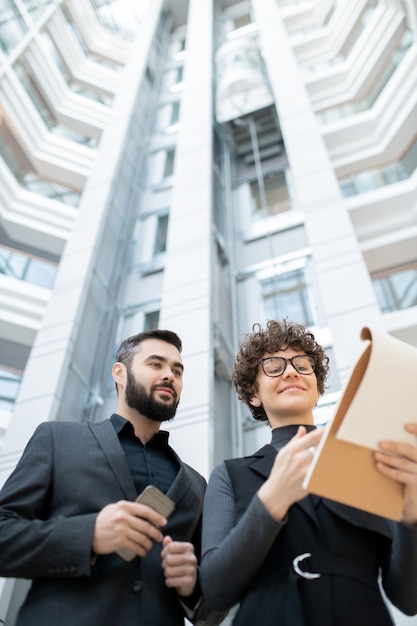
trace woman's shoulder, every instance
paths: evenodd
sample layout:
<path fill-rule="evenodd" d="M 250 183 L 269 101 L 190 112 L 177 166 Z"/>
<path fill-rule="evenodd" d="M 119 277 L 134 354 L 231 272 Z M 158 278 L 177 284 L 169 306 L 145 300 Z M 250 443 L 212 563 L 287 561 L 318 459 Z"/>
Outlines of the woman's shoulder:
<path fill-rule="evenodd" d="M 246 456 L 227 459 L 223 463 L 227 466 L 245 466 L 250 464 L 254 461 L 267 457 L 275 457 L 276 453 L 275 449 L 269 444 L 267 444 L 255 452 L 251 454 Z"/>

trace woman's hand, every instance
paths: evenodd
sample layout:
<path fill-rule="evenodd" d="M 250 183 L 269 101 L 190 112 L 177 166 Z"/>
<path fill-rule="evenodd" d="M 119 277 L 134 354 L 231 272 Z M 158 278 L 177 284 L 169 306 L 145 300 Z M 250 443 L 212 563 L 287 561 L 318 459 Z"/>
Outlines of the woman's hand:
<path fill-rule="evenodd" d="M 277 455 L 269 477 L 258 491 L 258 496 L 272 517 L 278 521 L 283 519 L 292 504 L 306 497 L 307 492 L 302 485 L 313 457 L 311 448 L 316 446 L 320 441 L 325 429 L 317 429 L 307 433 L 305 427 L 300 426 L 296 434 L 287 445 L 282 448 Z"/>
<path fill-rule="evenodd" d="M 381 450 L 374 453 L 376 462 L 376 466 L 379 471 L 386 476 L 399 482 L 404 485 L 404 503 L 402 521 L 408 524 L 413 525 L 417 524 L 417 437 L 416 438 L 416 445 L 391 441 L 382 441 L 379 443 Z M 417 428 L 417 423 L 405 424 L 405 430 L 417 436 Z"/>

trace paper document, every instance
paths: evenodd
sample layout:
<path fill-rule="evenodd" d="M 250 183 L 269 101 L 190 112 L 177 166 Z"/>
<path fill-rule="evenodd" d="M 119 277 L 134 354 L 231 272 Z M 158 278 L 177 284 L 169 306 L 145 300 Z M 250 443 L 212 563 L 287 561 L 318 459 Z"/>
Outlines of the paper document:
<path fill-rule="evenodd" d="M 352 399 L 337 433 L 337 438 L 374 449 L 378 449 L 378 442 L 384 439 L 416 443 L 415 436 L 404 431 L 404 424 L 417 420 L 417 349 L 386 334 L 380 333 L 363 328 L 361 338 L 369 340 L 364 352 L 365 361 L 367 359 L 366 368 Z"/>
<path fill-rule="evenodd" d="M 416 443 L 416 437 L 404 431 L 404 423 L 416 421 L 417 393 L 417 349 L 388 335 L 373 331 L 366 327 L 361 331 L 361 337 L 367 343 L 345 384 L 335 410 L 335 415 L 326 428 L 304 482 L 304 487 L 310 492 L 379 515 L 396 520 L 400 520 L 403 505 L 402 484 L 385 477 L 376 470 L 373 451 L 378 448 L 378 442 L 385 439 Z"/>

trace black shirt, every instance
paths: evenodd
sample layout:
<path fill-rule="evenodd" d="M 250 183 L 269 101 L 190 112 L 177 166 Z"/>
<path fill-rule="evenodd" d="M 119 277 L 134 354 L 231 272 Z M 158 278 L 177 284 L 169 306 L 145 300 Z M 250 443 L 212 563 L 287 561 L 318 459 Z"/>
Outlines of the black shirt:
<path fill-rule="evenodd" d="M 115 429 L 126 458 L 135 486 L 138 495 L 149 483 L 159 488 L 162 492 L 166 493 L 176 477 L 179 469 L 179 463 L 168 443 L 169 433 L 165 431 L 159 431 L 144 445 L 135 434 L 131 422 L 117 414 L 113 414 L 110 419 Z"/>

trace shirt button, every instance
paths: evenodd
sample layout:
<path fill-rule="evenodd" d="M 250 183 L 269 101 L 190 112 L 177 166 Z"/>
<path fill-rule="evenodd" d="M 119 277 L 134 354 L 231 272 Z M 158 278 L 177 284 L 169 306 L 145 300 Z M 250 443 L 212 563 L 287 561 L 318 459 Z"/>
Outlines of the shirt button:
<path fill-rule="evenodd" d="M 140 592 L 142 588 L 142 584 L 140 580 L 135 580 L 132 585 L 132 591 L 136 593 L 138 593 Z"/>

